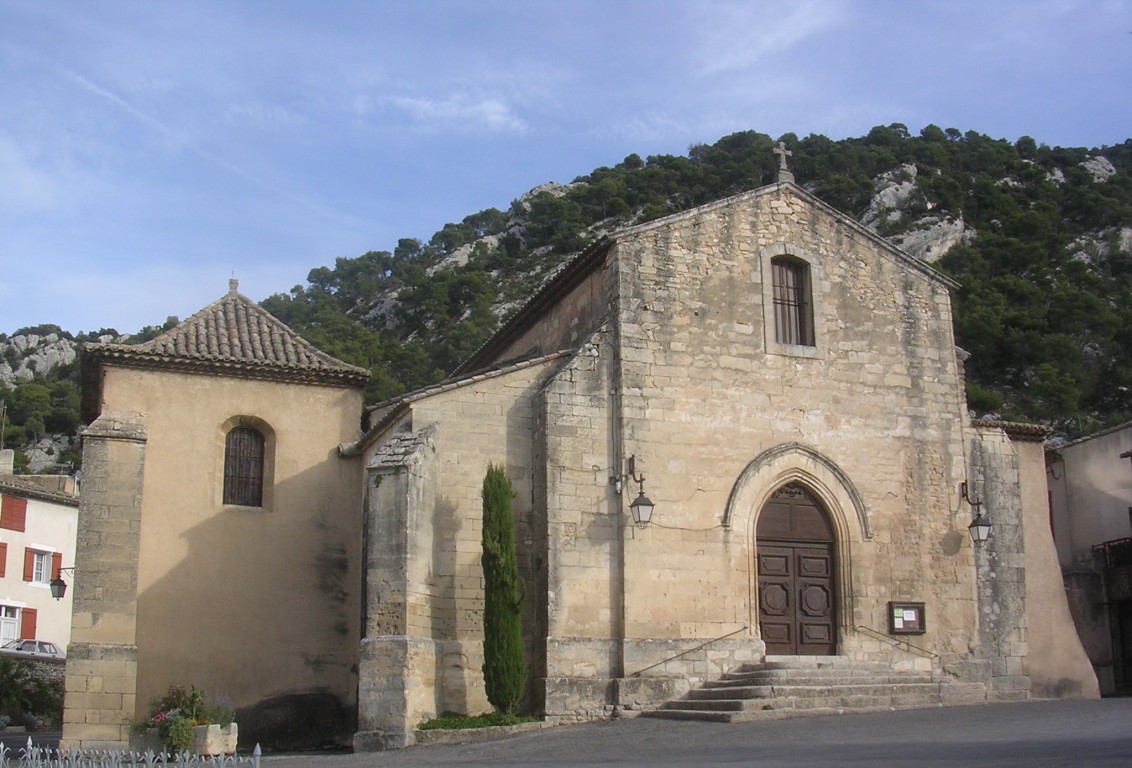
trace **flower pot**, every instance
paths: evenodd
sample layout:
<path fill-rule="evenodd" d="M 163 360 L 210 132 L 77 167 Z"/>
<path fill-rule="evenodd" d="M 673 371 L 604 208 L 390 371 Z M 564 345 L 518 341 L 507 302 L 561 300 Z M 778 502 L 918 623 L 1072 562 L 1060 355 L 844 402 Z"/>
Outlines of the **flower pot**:
<path fill-rule="evenodd" d="M 164 752 L 164 747 L 159 732 L 157 728 L 147 728 L 143 733 L 131 733 L 129 739 L 129 750 L 138 754 L 143 754 L 147 752 L 152 752 L 155 754 L 160 754 Z"/>
<path fill-rule="evenodd" d="M 194 733 L 192 746 L 190 750 L 194 755 L 210 756 L 229 755 L 235 753 L 237 745 L 238 733 L 237 723 L 233 722 L 223 726 L 216 724 L 197 726 L 193 728 Z"/>

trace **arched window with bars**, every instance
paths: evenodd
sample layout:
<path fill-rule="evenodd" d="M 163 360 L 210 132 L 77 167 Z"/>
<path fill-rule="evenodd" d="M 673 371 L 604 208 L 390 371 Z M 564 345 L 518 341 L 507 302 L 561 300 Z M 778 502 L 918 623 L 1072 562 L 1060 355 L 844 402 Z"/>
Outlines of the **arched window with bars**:
<path fill-rule="evenodd" d="M 255 428 L 246 426 L 235 426 L 227 433 L 225 443 L 223 504 L 257 507 L 263 506 L 263 495 L 265 468 L 265 439 L 263 434 Z"/>

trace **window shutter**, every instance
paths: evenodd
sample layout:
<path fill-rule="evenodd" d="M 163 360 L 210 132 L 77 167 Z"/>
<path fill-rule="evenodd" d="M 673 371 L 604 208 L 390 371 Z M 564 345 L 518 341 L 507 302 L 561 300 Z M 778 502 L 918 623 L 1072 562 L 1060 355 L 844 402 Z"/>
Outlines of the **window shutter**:
<path fill-rule="evenodd" d="M 7 544 L 0 541 L 0 578 L 4 577 L 6 573 Z"/>
<path fill-rule="evenodd" d="M 31 582 L 34 577 L 34 571 L 35 551 L 31 549 L 25 548 L 23 580 L 26 582 Z"/>
<path fill-rule="evenodd" d="M 22 608 L 21 614 L 20 639 L 35 639 L 37 626 L 37 610 L 32 608 Z"/>
<path fill-rule="evenodd" d="M 0 528 L 21 532 L 25 532 L 27 503 L 26 499 L 7 496 L 3 496 L 0 506 Z"/>
<path fill-rule="evenodd" d="M 56 552 L 52 554 L 51 578 L 52 580 L 60 578 L 61 574 L 62 560 L 62 552 Z"/>

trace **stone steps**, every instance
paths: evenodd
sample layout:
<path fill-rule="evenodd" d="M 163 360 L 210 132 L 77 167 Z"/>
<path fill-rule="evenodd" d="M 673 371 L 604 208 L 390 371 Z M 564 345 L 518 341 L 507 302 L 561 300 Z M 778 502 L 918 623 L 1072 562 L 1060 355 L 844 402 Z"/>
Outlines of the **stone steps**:
<path fill-rule="evenodd" d="M 863 684 L 890 684 L 929 683 L 933 682 L 931 674 L 926 672 L 921 676 L 902 675 L 891 671 L 885 674 L 869 675 L 835 675 L 819 676 L 802 674 L 793 676 L 788 674 L 762 675 L 757 673 L 711 681 L 704 684 L 703 690 L 709 690 L 754 687 L 769 687 L 785 685 L 820 686 L 833 686 Z"/>
<path fill-rule="evenodd" d="M 891 710 L 986 701 L 986 687 L 981 684 L 964 684 L 935 680 L 930 672 L 897 670 L 883 664 L 854 662 L 840 657 L 770 657 L 764 664 L 745 665 L 691 691 L 680 700 L 669 701 L 657 709 L 643 714 L 652 717 L 730 722 L 791 716 Z"/>
<path fill-rule="evenodd" d="M 859 696 L 874 696 L 881 697 L 897 693 L 909 695 L 938 696 L 940 684 L 933 682 L 860 681 L 852 683 L 812 685 L 805 683 L 766 686 L 739 686 L 720 688 L 702 688 L 690 691 L 685 700 L 692 701 L 710 701 L 764 699 L 779 698 L 816 699 L 835 698 L 849 693 Z"/>

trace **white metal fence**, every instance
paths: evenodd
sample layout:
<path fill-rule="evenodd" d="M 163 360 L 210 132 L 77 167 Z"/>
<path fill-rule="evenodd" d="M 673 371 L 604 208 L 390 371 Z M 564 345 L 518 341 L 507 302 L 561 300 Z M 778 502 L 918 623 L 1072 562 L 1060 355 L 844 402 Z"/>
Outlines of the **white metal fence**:
<path fill-rule="evenodd" d="M 250 755 L 240 756 L 235 755 L 206 757 L 185 753 L 176 755 L 150 752 L 127 752 L 100 750 L 63 751 L 35 746 L 29 738 L 26 746 L 18 750 L 13 750 L 0 743 L 0 768 L 153 768 L 157 766 L 209 766 L 217 768 L 236 768 L 240 766 L 260 768 L 261 750 L 258 744 Z"/>

